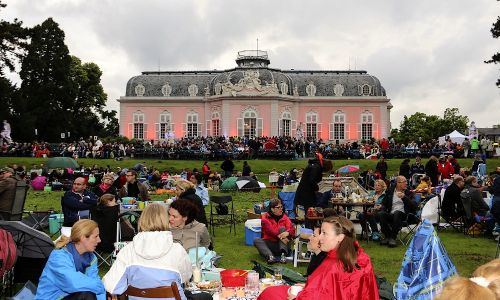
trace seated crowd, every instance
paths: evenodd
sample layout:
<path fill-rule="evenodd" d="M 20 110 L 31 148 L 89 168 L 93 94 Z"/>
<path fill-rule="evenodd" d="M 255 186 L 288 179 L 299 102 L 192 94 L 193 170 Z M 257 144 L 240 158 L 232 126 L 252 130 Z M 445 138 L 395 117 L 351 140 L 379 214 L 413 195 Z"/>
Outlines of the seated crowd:
<path fill-rule="evenodd" d="M 149 201 L 148 180 L 142 182 L 140 176 L 153 178 L 156 170 L 143 168 L 120 170 L 119 176 L 106 170 L 98 181 L 89 188 L 89 178 L 75 177 L 70 188 L 61 199 L 65 227 L 71 227 L 71 237 L 62 237 L 56 245 L 42 274 L 37 292 L 37 299 L 105 299 L 106 293 L 121 294 L 131 285 L 140 284 L 139 289 L 175 283 L 180 287 L 183 299 L 212 299 L 206 293 L 192 294 L 182 288 L 182 284 L 188 282 L 192 275 L 191 263 L 188 252 L 195 247 L 212 248 L 204 207 L 208 204 L 208 192 L 203 184 L 211 174 L 204 163 L 202 173 L 185 169 L 173 182 L 176 197 L 167 210 L 164 205 L 150 204 L 143 210 L 138 223 L 138 234 L 119 252 L 116 260 L 101 281 L 98 275 L 96 257 L 93 252 L 101 242 L 103 249 L 111 249 L 111 237 L 100 233 L 101 220 L 116 220 L 120 211 L 117 198 L 132 197 L 140 201 Z M 319 194 L 315 174 L 330 170 L 332 165 L 318 153 L 317 159 L 310 160 L 303 174 L 307 179 L 299 182 L 295 203 L 325 208 L 323 224 L 305 223 L 314 230 L 310 240 L 311 259 L 307 282 L 293 293 L 288 286 L 268 288 L 260 295 L 260 299 L 330 299 L 379 299 L 371 260 L 357 242 L 352 219 L 358 219 L 362 225 L 369 229 L 371 238 L 391 247 L 396 247 L 399 231 L 410 216 L 418 216 L 417 212 L 436 191 L 437 183 L 452 183 L 444 189 L 441 212 L 449 223 L 463 217 L 468 224 L 484 224 L 487 234 L 499 230 L 494 226 L 500 224 L 500 166 L 487 177 L 480 177 L 478 171 L 483 160 L 477 156 L 472 171 L 454 166 L 453 157 L 431 157 L 425 165 L 421 165 L 419 156 L 413 165 L 405 160 L 399 175 L 390 180 L 381 176 L 381 171 L 371 179 L 374 189 L 368 195 L 374 201 L 372 209 L 363 212 L 331 203 L 333 198 L 345 198 L 347 192 L 341 179 L 334 179 L 331 190 Z M 258 252 L 270 263 L 285 262 L 296 234 L 294 224 L 284 212 L 284 205 L 280 199 L 272 199 L 269 205 L 269 211 L 262 215 L 262 237 L 253 240 Z M 2 170 L 0 186 L 9 178 L 16 177 L 16 172 L 24 168 L 6 168 Z M 445 285 L 445 291 L 453 293 L 454 285 L 464 283 L 457 280 Z M 493 195 L 491 207 L 485 201 L 482 194 L 486 190 Z M 68 181 L 75 175 L 67 171 Z M 413 175 L 417 175 L 418 182 L 412 182 Z M 110 227 L 116 222 L 110 222 L 103 226 Z M 487 279 L 488 284 L 498 279 Z M 167 176 L 166 180 L 172 182 L 173 178 Z"/>

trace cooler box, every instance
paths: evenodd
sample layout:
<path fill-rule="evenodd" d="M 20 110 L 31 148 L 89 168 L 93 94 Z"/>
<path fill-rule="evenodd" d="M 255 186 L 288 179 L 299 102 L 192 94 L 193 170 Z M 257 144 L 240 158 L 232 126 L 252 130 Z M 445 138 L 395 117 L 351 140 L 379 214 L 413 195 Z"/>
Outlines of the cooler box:
<path fill-rule="evenodd" d="M 261 236 L 261 219 L 250 219 L 252 220 L 247 220 L 245 223 L 245 245 L 252 246 L 253 246 L 253 242 L 255 238 L 260 238 Z"/>
<path fill-rule="evenodd" d="M 54 234 L 58 232 L 60 229 L 64 220 L 64 215 L 62 214 L 51 214 L 49 217 L 49 230 L 50 234 Z"/>

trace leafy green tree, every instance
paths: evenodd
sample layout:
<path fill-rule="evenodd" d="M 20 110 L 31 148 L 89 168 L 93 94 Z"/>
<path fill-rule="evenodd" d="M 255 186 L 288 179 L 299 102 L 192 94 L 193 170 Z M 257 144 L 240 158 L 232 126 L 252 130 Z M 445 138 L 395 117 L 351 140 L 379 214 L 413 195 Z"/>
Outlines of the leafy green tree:
<path fill-rule="evenodd" d="M 409 117 L 405 115 L 402 122 L 401 122 L 399 130 L 393 130 L 391 133 L 395 139 L 399 142 L 407 143 L 413 141 L 420 141 L 427 142 L 449 133 L 454 130 L 457 130 L 463 133 L 467 127 L 469 121 L 467 116 L 463 116 L 459 115 L 459 108 L 447 108 L 444 113 L 444 118 L 434 115 L 427 115 L 421 112 L 417 112 Z"/>
<path fill-rule="evenodd" d="M 79 58 L 69 55 L 69 51 L 64 42 L 64 33 L 55 21 L 50 18 L 31 29 L 31 42 L 27 47 L 27 54 L 23 60 L 20 76 L 23 81 L 21 87 L 23 99 L 18 106 L 26 120 L 24 127 L 28 128 L 23 136 L 27 140 L 33 139 L 34 129 L 38 129 L 38 138 L 54 142 L 60 140 L 60 133 L 70 134 L 68 141 L 93 135 L 101 136 L 107 132 L 107 126 L 118 122 L 115 113 L 104 111 L 107 97 L 101 84 L 102 72 L 95 63 L 82 63 Z"/>
<path fill-rule="evenodd" d="M 0 20 L 0 77 L 4 74 L 3 72 L 6 67 L 11 72 L 15 70 L 16 60 L 22 57 L 26 44 L 27 34 L 27 30 L 22 26 L 22 22 L 15 18 L 13 22 L 9 22 L 4 20 Z M 7 6 L 0 0 L 0 10 Z"/>
<path fill-rule="evenodd" d="M 459 115 L 459 109 L 457 108 L 447 108 L 444 113 L 444 116 L 442 120 L 442 124 L 441 128 L 445 131 L 445 135 L 447 133 L 453 132 L 451 131 L 456 130 L 464 134 L 468 126 L 469 120 L 470 119 L 466 116 Z"/>
<path fill-rule="evenodd" d="M 492 27 L 490 31 L 491 31 L 493 38 L 499 38 L 500 36 L 500 17 L 497 17 L 497 18 L 496 22 L 492 24 Z M 498 52 L 494 54 L 490 60 L 484 62 L 487 63 L 493 63 L 495 64 L 500 63 L 500 53 Z M 500 89 L 500 78 L 499 78 L 496 83 L 497 87 L 499 87 Z"/>
<path fill-rule="evenodd" d="M 40 25 L 36 26 L 30 30 L 31 42 L 27 47 L 27 54 L 23 60 L 20 75 L 22 81 L 21 92 L 25 102 L 25 110 L 23 114 L 37 117 L 25 123 L 25 127 L 30 127 L 32 133 L 24 138 L 30 139 L 34 137 L 34 129 L 38 129 L 38 138 L 50 141 L 58 141 L 61 133 L 68 131 L 68 118 L 72 107 L 70 91 L 71 86 L 70 75 L 71 58 L 67 47 L 64 42 L 64 33 L 53 19 L 49 18 Z"/>

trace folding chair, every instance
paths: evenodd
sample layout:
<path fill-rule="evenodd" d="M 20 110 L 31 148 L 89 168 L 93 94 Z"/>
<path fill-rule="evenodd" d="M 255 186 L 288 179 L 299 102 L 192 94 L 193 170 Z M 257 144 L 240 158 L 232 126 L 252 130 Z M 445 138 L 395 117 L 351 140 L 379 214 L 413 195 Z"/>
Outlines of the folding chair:
<path fill-rule="evenodd" d="M 175 281 L 169 286 L 165 286 L 153 288 L 146 288 L 142 289 L 129 285 L 126 291 L 121 295 L 112 295 L 110 299 L 129 299 L 129 296 L 141 298 L 172 298 L 176 300 L 181 300 L 180 292 Z"/>
<path fill-rule="evenodd" d="M 24 208 L 27 192 L 29 187 L 24 180 L 19 180 L 16 185 L 16 189 L 14 197 L 10 211 L 4 211 L 0 212 L 0 219 L 7 221 L 22 221 L 22 216 L 24 212 Z"/>
<path fill-rule="evenodd" d="M 406 214 L 406 218 L 407 219 L 402 222 L 402 228 L 407 228 L 407 232 L 402 232 L 402 230 L 399 232 L 398 237 L 399 241 L 404 245 L 408 245 L 408 244 L 411 239 L 411 238 L 415 233 L 416 229 L 418 226 L 422 221 L 419 212 L 421 213 L 421 211 L 420 211 L 415 214 L 411 213 Z"/>
<path fill-rule="evenodd" d="M 215 234 L 215 224 L 214 220 L 228 218 L 230 222 L 230 234 L 234 227 L 234 236 L 236 233 L 236 221 L 232 196 L 228 195 L 224 196 L 210 196 L 210 212 L 209 225 L 211 229 L 213 237 Z M 219 213 L 214 207 L 219 205 L 224 204 L 228 206 L 228 210 L 227 214 L 223 213 Z M 231 205 L 227 205 L 228 202 Z"/>

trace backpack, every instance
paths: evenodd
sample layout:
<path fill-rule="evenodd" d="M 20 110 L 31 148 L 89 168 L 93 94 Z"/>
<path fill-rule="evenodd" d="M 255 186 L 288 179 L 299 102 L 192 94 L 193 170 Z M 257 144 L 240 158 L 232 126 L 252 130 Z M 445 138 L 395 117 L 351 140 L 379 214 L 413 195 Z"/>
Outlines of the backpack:
<path fill-rule="evenodd" d="M 4 229 L 0 229 L 0 276 L 3 276 L 4 274 L 12 269 L 16 261 L 17 257 L 17 248 L 11 233 Z"/>

